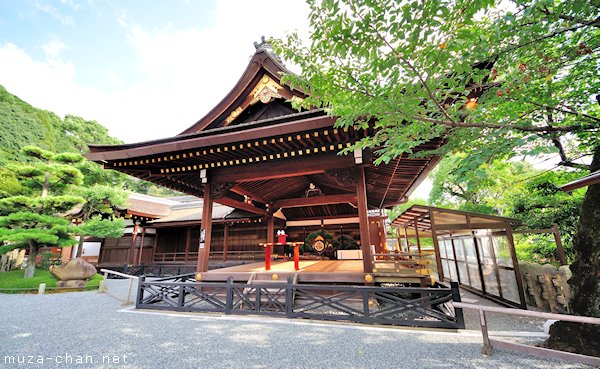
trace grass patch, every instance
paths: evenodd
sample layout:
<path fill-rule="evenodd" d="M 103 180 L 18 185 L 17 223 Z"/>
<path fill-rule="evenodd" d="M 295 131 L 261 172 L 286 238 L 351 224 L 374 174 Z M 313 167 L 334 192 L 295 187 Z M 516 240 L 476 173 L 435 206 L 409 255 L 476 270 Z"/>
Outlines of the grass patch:
<path fill-rule="evenodd" d="M 94 290 L 99 288 L 100 281 L 101 281 L 105 278 L 100 274 L 95 274 L 95 275 L 91 277 L 87 284 L 85 289 L 88 290 Z"/>
<path fill-rule="evenodd" d="M 37 293 L 38 288 L 41 283 L 46 283 L 47 293 L 52 293 L 54 288 L 56 288 L 57 280 L 48 270 L 36 270 L 33 277 L 25 279 L 24 276 L 24 270 L 16 270 L 0 273 L 0 293 Z M 98 289 L 100 281 L 103 279 L 103 275 L 97 274 L 90 278 L 87 285 L 83 290 L 93 290 Z M 60 289 L 55 292 L 62 292 L 73 291 L 73 289 Z"/>

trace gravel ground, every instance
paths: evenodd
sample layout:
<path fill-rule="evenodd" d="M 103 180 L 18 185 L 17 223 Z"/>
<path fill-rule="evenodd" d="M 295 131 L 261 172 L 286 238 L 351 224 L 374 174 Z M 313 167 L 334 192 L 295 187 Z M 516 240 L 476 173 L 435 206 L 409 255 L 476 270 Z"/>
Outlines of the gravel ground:
<path fill-rule="evenodd" d="M 174 314 L 124 309 L 120 302 L 105 294 L 94 292 L 79 292 L 48 295 L 0 295 L 0 368 L 238 368 L 525 368 L 578 368 L 585 367 L 504 351 L 497 351 L 490 357 L 480 355 L 481 338 L 478 332 L 464 331 L 457 333 L 386 328 L 347 324 L 330 324 L 310 321 L 212 315 Z M 12 364 L 6 362 L 5 355 L 30 359 L 44 363 Z M 126 282 L 110 282 L 109 287 L 113 294 L 127 293 Z M 90 360 L 94 363 L 75 364 L 79 360 Z"/>
<path fill-rule="evenodd" d="M 524 317 L 513 316 L 502 314 L 492 313 L 486 312 L 486 317 L 488 324 L 488 329 L 492 331 L 511 331 L 534 332 L 543 332 L 543 324 L 547 320 Z M 464 309 L 463 312 L 465 319 L 466 330 L 476 330 L 480 331 L 480 320 L 478 311 L 470 309 Z M 461 290 L 461 298 L 463 302 L 491 306 L 504 307 L 491 301 L 482 298 L 465 290 Z"/>

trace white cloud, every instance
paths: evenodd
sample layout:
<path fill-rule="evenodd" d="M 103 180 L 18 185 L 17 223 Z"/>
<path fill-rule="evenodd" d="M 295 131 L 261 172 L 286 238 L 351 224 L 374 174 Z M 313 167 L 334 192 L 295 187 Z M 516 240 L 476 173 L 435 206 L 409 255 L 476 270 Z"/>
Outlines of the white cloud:
<path fill-rule="evenodd" d="M 59 40 L 52 40 L 41 46 L 46 56 L 47 60 L 51 61 L 55 61 L 60 59 L 61 54 L 63 51 L 68 49 L 68 46 Z"/>
<path fill-rule="evenodd" d="M 90 106 L 86 101 L 103 96 L 100 91 L 92 87 L 80 86 L 74 83 L 76 69 L 74 65 L 56 58 L 45 61 L 36 61 L 23 50 L 11 43 L 7 43 L 0 47 L 0 81 L 8 90 L 36 107 L 53 111 L 60 115 L 77 112 L 91 118 L 89 114 L 84 114 Z M 50 47 L 50 55 L 52 55 L 52 47 Z"/>
<path fill-rule="evenodd" d="M 55 19 L 64 25 L 69 26 L 75 26 L 75 21 L 71 16 L 63 14 L 57 9 L 52 6 L 48 4 L 44 4 L 38 0 L 35 3 L 36 9 L 42 12 L 46 13 L 50 15 Z"/>
<path fill-rule="evenodd" d="M 236 83 L 254 51 L 253 42 L 259 41 L 261 36 L 283 36 L 286 31 L 298 30 L 306 33 L 308 8 L 303 1 L 286 1 L 284 10 L 281 1 L 271 0 L 258 2 L 239 0 L 222 0 L 217 3 L 211 27 L 180 29 L 173 25 L 157 29 L 146 29 L 137 24 L 131 14 L 119 13 L 116 18 L 127 33 L 128 40 L 137 56 L 135 68 L 143 74 L 134 84 L 124 85 L 125 78 L 113 70 L 97 71 L 106 76 L 114 88 L 109 91 L 102 91 L 99 87 L 79 85 L 75 80 L 76 66 L 60 59 L 60 54 L 67 46 L 56 40 L 43 46 L 48 59 L 44 61 L 35 60 L 15 44 L 6 44 L 0 47 L 0 81 L 7 89 L 35 106 L 54 111 L 59 114 L 69 113 L 96 120 L 108 127 L 111 134 L 127 142 L 134 142 L 176 135 L 198 120 L 223 98 Z"/>
<path fill-rule="evenodd" d="M 61 4 L 66 5 L 73 9 L 74 10 L 79 10 L 80 8 L 80 4 L 73 0 L 60 0 Z"/>

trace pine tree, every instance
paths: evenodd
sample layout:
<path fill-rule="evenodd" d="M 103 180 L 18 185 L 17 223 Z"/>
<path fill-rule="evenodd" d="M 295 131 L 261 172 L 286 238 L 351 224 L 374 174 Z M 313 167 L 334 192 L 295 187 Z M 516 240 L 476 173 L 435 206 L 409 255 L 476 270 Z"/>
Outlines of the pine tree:
<path fill-rule="evenodd" d="M 25 278 L 33 277 L 35 269 L 35 260 L 40 248 L 44 246 L 64 247 L 74 245 L 76 241 L 72 235 L 76 232 L 76 227 L 72 226 L 66 215 L 73 207 L 86 203 L 82 197 L 67 194 L 72 188 L 82 182 L 83 177 L 80 171 L 71 165 L 83 161 L 82 155 L 71 153 L 56 154 L 33 146 L 27 146 L 22 149 L 23 153 L 30 161 L 26 163 L 14 163 L 7 167 L 14 173 L 23 189 L 21 194 L 0 199 L 0 240 L 4 241 L 4 245 L 0 246 L 0 253 L 4 253 L 14 249 L 28 247 L 29 255 Z"/>

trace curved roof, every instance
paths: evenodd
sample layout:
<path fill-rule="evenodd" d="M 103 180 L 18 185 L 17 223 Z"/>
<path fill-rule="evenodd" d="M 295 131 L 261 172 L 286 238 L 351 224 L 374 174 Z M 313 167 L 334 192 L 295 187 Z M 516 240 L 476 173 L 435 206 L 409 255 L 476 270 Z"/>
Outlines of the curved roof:
<path fill-rule="evenodd" d="M 439 156 L 413 157 L 402 156 L 376 166 L 372 164 L 378 153 L 366 149 L 357 157 L 340 155 L 340 151 L 375 133 L 375 127 L 335 127 L 336 118 L 319 109 L 298 112 L 292 109 L 291 100 L 306 98 L 303 91 L 280 83 L 281 74 L 290 73 L 263 44 L 258 47 L 242 76 L 228 94 L 206 115 L 180 134 L 169 138 L 124 145 L 91 145 L 87 158 L 103 164 L 106 169 L 113 169 L 193 196 L 203 196 L 203 184 L 208 180 L 215 188 L 223 190 L 216 202 L 262 215 L 266 213 L 270 204 L 281 199 L 292 199 L 304 196 L 307 187 L 311 182 L 322 190 L 324 195 L 346 194 L 356 192 L 352 181 L 357 164 L 364 167 L 368 208 L 389 207 L 405 200 L 439 160 Z M 297 207 L 283 210 L 286 217 L 298 219 L 304 218 L 355 215 L 358 211 L 352 206 L 342 203 Z M 420 145 L 413 152 L 437 149 L 443 142 L 439 137 Z M 251 204 L 244 203 L 246 196 L 253 200 Z"/>
<path fill-rule="evenodd" d="M 246 69 L 236 84 L 228 94 L 210 111 L 205 116 L 178 135 L 183 135 L 200 132 L 208 128 L 223 127 L 228 117 L 239 108 L 246 109 L 249 102 L 246 101 L 248 93 L 258 86 L 263 80 L 265 85 L 269 82 L 277 84 L 283 75 L 292 73 L 270 52 L 270 47 L 264 47 L 264 42 L 261 46 L 257 46 L 257 50 L 251 59 Z M 290 99 L 294 96 L 302 99 L 306 96 L 303 91 L 296 88 L 280 89 L 281 92 L 286 94 L 285 98 Z"/>

